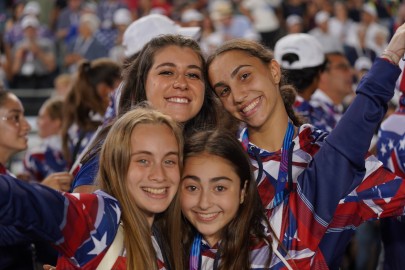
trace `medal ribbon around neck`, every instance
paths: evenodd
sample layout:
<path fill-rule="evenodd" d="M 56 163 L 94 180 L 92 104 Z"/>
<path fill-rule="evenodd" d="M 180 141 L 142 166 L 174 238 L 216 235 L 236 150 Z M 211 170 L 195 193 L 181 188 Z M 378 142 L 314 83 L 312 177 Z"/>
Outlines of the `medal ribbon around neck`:
<path fill-rule="evenodd" d="M 277 179 L 276 189 L 275 192 L 275 196 L 273 200 L 273 207 L 277 206 L 283 201 L 286 194 L 285 189 L 285 184 L 288 180 L 288 152 L 291 145 L 294 134 L 294 126 L 289 119 L 285 135 L 283 141 L 281 152 L 281 158 L 279 171 Z M 242 144 L 245 149 L 256 158 L 259 166 L 259 170 L 263 167 L 259 164 L 261 164 L 260 155 L 260 149 L 254 146 L 249 147 L 249 141 L 247 129 L 242 135 Z M 258 177 L 255 182 L 259 183 L 261 179 L 262 173 L 259 171 Z"/>

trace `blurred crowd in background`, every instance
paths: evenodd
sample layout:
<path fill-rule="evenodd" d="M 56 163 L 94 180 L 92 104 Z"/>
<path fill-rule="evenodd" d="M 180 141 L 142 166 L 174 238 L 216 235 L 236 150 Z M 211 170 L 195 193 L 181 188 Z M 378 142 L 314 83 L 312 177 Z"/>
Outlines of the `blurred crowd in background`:
<path fill-rule="evenodd" d="M 321 41 L 325 52 L 338 51 L 344 52 L 353 68 L 357 59 L 365 57 L 372 61 L 380 54 L 395 30 L 405 19 L 405 4 L 395 0 L 374 1 L 352 0 L 347 1 L 307 0 L 235 0 L 231 1 L 217 0 L 197 0 L 193 1 L 173 0 L 101 0 L 97 1 L 75 0 L 39 0 L 35 1 L 13 0 L 0 1 L 0 79 L 7 88 L 14 89 L 21 88 L 25 89 L 54 88 L 61 92 L 66 91 L 69 75 L 73 74 L 79 62 L 83 59 L 93 60 L 102 57 L 108 57 L 120 63 L 125 57 L 122 42 L 122 35 L 131 22 L 147 14 L 156 13 L 166 15 L 182 26 L 201 26 L 199 41 L 202 48 L 207 54 L 226 40 L 234 38 L 245 38 L 259 40 L 272 50 L 278 39 L 289 33 L 305 32 L 311 34 Z M 136 33 L 141 38 L 144 33 Z M 361 66 L 366 65 L 363 59 Z"/>
<path fill-rule="evenodd" d="M 373 1 L 355 0 L 342 1 L 322 0 L 196 0 L 192 1 L 176 0 L 100 0 L 96 1 L 76 0 L 38 0 L 34 1 L 14 0 L 0 0 L 0 84 L 11 91 L 19 89 L 35 90 L 40 89 L 52 89 L 49 96 L 66 97 L 71 90 L 76 75 L 87 71 L 82 64 L 84 60 L 92 61 L 103 58 L 109 58 L 108 63 L 104 60 L 99 63 L 111 76 L 111 83 L 100 80 L 108 86 L 108 93 L 115 89 L 120 81 L 119 74 L 129 51 L 137 49 L 136 42 L 126 45 L 122 38 L 128 25 L 146 15 L 153 14 L 165 15 L 182 27 L 200 27 L 198 41 L 205 55 L 209 54 L 225 41 L 236 38 L 244 38 L 259 41 L 273 51 L 277 42 L 288 33 L 309 33 L 321 43 L 324 54 L 334 53 L 327 57 L 331 68 L 334 62 L 339 63 L 334 66 L 341 71 L 340 75 L 330 76 L 341 82 L 345 81 L 341 75 L 348 79 L 349 83 L 342 86 L 346 91 L 341 91 L 348 97 L 337 105 L 342 106 L 349 104 L 357 82 L 371 67 L 373 62 L 383 51 L 396 29 L 405 22 L 405 3 L 394 0 L 377 0 Z M 378 222 L 365 228 L 349 248 L 341 269 L 377 269 L 380 250 L 378 235 Z M 166 26 L 148 21 L 150 26 L 142 28 L 145 32 L 135 31 L 127 31 L 127 40 L 142 40 L 147 33 Z M 337 81 L 330 80 L 313 88 L 340 87 Z M 44 103 L 44 108 L 39 114 L 39 120 L 48 116 L 52 111 Z M 93 119 L 103 114 L 108 106 L 109 97 L 105 97 L 101 113 L 93 115 Z M 38 122 L 39 129 L 52 126 L 47 122 Z M 391 112 L 395 110 L 398 101 L 394 99 L 391 105 Z M 55 134 L 59 133 L 62 125 L 58 122 Z M 66 116 L 64 112 L 59 111 L 56 115 Z M 26 110 L 33 104 L 23 104 Z M 304 91 L 299 92 L 305 98 Z M 57 108 L 61 109 L 60 103 Z"/>

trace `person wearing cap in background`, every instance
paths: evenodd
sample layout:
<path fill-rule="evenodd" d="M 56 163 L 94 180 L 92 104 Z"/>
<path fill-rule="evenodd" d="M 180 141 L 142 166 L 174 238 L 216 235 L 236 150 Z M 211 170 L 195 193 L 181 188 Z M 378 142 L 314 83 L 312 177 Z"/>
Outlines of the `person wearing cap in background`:
<path fill-rule="evenodd" d="M 113 19 L 114 24 L 113 33 L 113 42 L 112 46 L 109 50 L 109 57 L 115 61 L 119 63 L 123 63 L 125 58 L 125 49 L 122 44 L 123 40 L 123 36 L 127 28 L 132 22 L 133 20 L 131 12 L 127 8 L 122 8 L 115 11 Z"/>
<path fill-rule="evenodd" d="M 76 69 L 77 64 L 84 59 L 91 61 L 100 58 L 108 56 L 108 51 L 106 48 L 95 36 L 96 31 L 99 29 L 100 22 L 98 18 L 95 14 L 87 13 L 82 15 L 81 15 L 79 23 L 79 34 L 73 41 L 68 44 L 67 53 L 64 59 L 64 65 L 68 72 L 73 73 Z"/>
<path fill-rule="evenodd" d="M 21 23 L 24 33 L 24 39 L 16 44 L 12 55 L 12 59 L 11 63 L 12 67 L 13 80 L 10 84 L 11 88 L 25 88 L 29 89 L 48 88 L 52 88 L 56 69 L 55 49 L 52 40 L 38 36 L 38 32 L 39 22 L 37 18 L 30 15 L 28 15 L 23 18 Z"/>
<path fill-rule="evenodd" d="M 323 52 L 322 46 L 316 38 L 306 33 L 298 33 L 296 34 L 290 34 L 277 41 L 274 51 L 274 57 L 280 64 L 285 73 L 287 82 L 293 85 L 296 89 L 298 94 L 293 107 L 296 112 L 304 118 L 306 122 L 310 123 L 320 129 L 327 131 L 332 130 L 328 126 L 323 117 L 323 111 L 319 109 L 315 110 L 310 103 L 311 97 L 318 87 L 321 74 L 325 68 L 326 62 L 325 56 Z"/>
<path fill-rule="evenodd" d="M 353 86 L 353 79 L 354 73 L 350 64 L 345 55 L 341 51 L 326 53 L 326 65 L 324 69 L 321 73 L 318 88 L 311 97 L 310 102 L 315 111 L 320 111 L 323 113 L 318 114 L 321 118 L 321 122 L 326 123 L 325 130 L 329 132 L 334 128 L 343 115 L 345 108 L 350 104 L 345 104 L 343 103 L 346 97 L 354 95 Z"/>
<path fill-rule="evenodd" d="M 244 15 L 240 14 L 240 15 L 235 14 L 232 3 L 226 0 L 221 0 L 213 2 L 210 12 L 210 16 L 214 23 L 216 32 L 220 33 L 222 36 L 224 41 L 237 38 L 244 38 L 254 40 L 260 40 L 260 36 L 253 26 L 248 17 Z"/>
<path fill-rule="evenodd" d="M 280 27 L 280 23 L 276 13 L 276 11 L 280 9 L 281 5 L 281 1 L 255 0 L 242 0 L 239 6 L 239 11 L 250 19 L 253 25 L 255 30 L 259 33 L 261 43 L 267 47 L 273 49 L 276 42 L 279 38 L 281 34 Z"/>
<path fill-rule="evenodd" d="M 343 46 L 341 41 L 329 32 L 330 27 L 329 26 L 329 22 L 330 16 L 328 12 L 322 10 L 316 13 L 315 18 L 315 25 L 317 26 L 310 30 L 308 33 L 316 38 L 321 44 L 324 52 L 332 52 L 336 51 L 343 52 Z"/>
<path fill-rule="evenodd" d="M 304 32 L 303 20 L 301 16 L 294 14 L 287 16 L 286 20 L 285 25 L 286 23 L 286 30 L 287 34 L 302 33 Z"/>
<path fill-rule="evenodd" d="M 32 16 L 38 18 L 41 12 L 41 9 L 37 1 L 32 1 L 25 3 L 25 1 L 16 1 L 14 8 L 15 13 L 13 14 L 15 17 L 15 22 L 8 21 L 6 29 L 4 35 L 4 48 L 7 61 L 11 63 L 12 56 L 13 50 L 18 42 L 24 39 L 24 31 L 21 25 L 22 19 L 26 16 Z M 42 24 L 39 24 L 36 29 L 37 35 L 42 38 L 53 39 L 53 34 L 48 28 L 48 27 Z M 8 78 L 10 81 L 12 78 L 11 69 L 7 70 Z"/>
<path fill-rule="evenodd" d="M 204 15 L 196 9 L 190 8 L 183 11 L 182 12 L 180 18 L 181 16 L 181 25 L 184 27 L 202 27 L 202 24 L 204 20 Z"/>
<path fill-rule="evenodd" d="M 122 1 L 116 0 L 100 0 L 102 1 L 98 1 L 97 12 L 97 14 L 100 20 L 100 28 L 101 30 L 105 30 L 112 29 L 114 25 L 114 15 L 117 10 L 122 9 L 127 9 L 127 8 L 126 4 L 122 3 Z"/>

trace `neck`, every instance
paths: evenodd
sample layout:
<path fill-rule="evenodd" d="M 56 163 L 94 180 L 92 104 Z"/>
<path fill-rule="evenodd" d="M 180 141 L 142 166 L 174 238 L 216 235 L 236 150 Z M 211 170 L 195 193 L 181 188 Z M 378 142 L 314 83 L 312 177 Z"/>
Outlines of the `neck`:
<path fill-rule="evenodd" d="M 259 128 L 254 128 L 248 127 L 249 134 L 249 140 L 254 144 L 259 147 L 268 151 L 273 152 L 278 150 L 282 147 L 285 134 L 288 124 L 288 115 L 284 109 L 282 114 L 281 112 L 280 115 L 276 115 L 268 120 L 266 124 Z M 284 106 L 284 104 L 281 105 Z"/>
<path fill-rule="evenodd" d="M 320 88 L 321 91 L 328 97 L 329 97 L 334 105 L 338 105 L 342 104 L 344 97 L 343 97 L 338 93 L 339 91 L 330 90 L 330 92 L 328 88 Z"/>
<path fill-rule="evenodd" d="M 10 158 L 12 154 L 8 153 L 5 151 L 3 151 L 2 155 L 0 157 L 0 163 L 4 165 L 5 166 Z"/>

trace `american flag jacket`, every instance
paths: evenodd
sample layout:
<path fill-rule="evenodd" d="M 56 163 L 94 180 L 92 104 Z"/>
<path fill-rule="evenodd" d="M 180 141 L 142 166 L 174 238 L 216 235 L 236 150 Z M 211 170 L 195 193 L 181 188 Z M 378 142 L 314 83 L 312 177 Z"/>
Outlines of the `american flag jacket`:
<path fill-rule="evenodd" d="M 32 180 L 40 182 L 44 179 L 49 175 L 53 173 L 58 172 L 68 171 L 68 165 L 63 155 L 62 150 L 62 145 L 61 136 L 57 135 L 53 135 L 43 139 L 40 144 L 31 148 L 27 150 L 23 160 L 24 170 L 30 176 L 30 180 Z"/>
<path fill-rule="evenodd" d="M 301 96 L 297 95 L 293 107 L 294 111 L 299 115 L 303 117 L 306 122 L 314 126 L 319 129 L 329 132 L 333 130 L 341 116 L 341 114 L 337 113 L 332 106 L 319 100 L 313 101 L 311 97 L 311 101 L 304 100 Z"/>
<path fill-rule="evenodd" d="M 301 126 L 298 135 L 294 139 L 289 151 L 289 178 L 278 180 L 281 156 L 281 150 L 271 153 L 250 143 L 246 128 L 241 130 L 239 138 L 250 156 L 256 175 L 262 175 L 257 181 L 259 193 L 271 224 L 282 244 L 279 249 L 293 268 L 304 269 L 337 269 L 346 246 L 358 226 L 364 221 L 384 217 L 403 215 L 405 202 L 405 185 L 401 179 L 382 167 L 382 163 L 373 156 L 366 154 L 375 128 L 386 112 L 386 104 L 392 97 L 396 80 L 400 72 L 398 67 L 382 59 L 377 59 L 372 68 L 359 84 L 357 96 L 334 130 L 329 134 L 308 124 Z M 272 269 L 287 269 L 281 262 L 272 266 Z"/>
<path fill-rule="evenodd" d="M 115 237 L 119 226 L 121 214 L 120 205 L 116 199 L 102 191 L 97 191 L 92 194 L 62 193 L 38 184 L 29 184 L 6 175 L 0 175 L 0 225 L 13 226 L 22 234 L 33 239 L 39 239 L 51 242 L 60 254 L 57 265 L 57 269 L 74 269 L 93 270 L 97 268 Z M 161 252 L 156 240 L 152 236 L 152 240 L 157 254 L 159 270 L 166 269 Z M 118 257 L 112 269 L 126 269 L 125 250 L 123 256 Z M 0 238 L 0 247 L 3 243 L 3 238 Z"/>
<path fill-rule="evenodd" d="M 405 94 L 403 92 L 399 100 L 399 108 L 383 122 L 379 130 L 377 145 L 377 151 L 378 157 L 386 167 L 399 176 L 405 177 Z M 404 267 L 405 263 L 405 258 L 403 254 L 405 254 L 405 223 L 395 218 L 387 218 L 380 221 L 381 236 L 384 246 L 384 269 L 400 269 Z"/>

